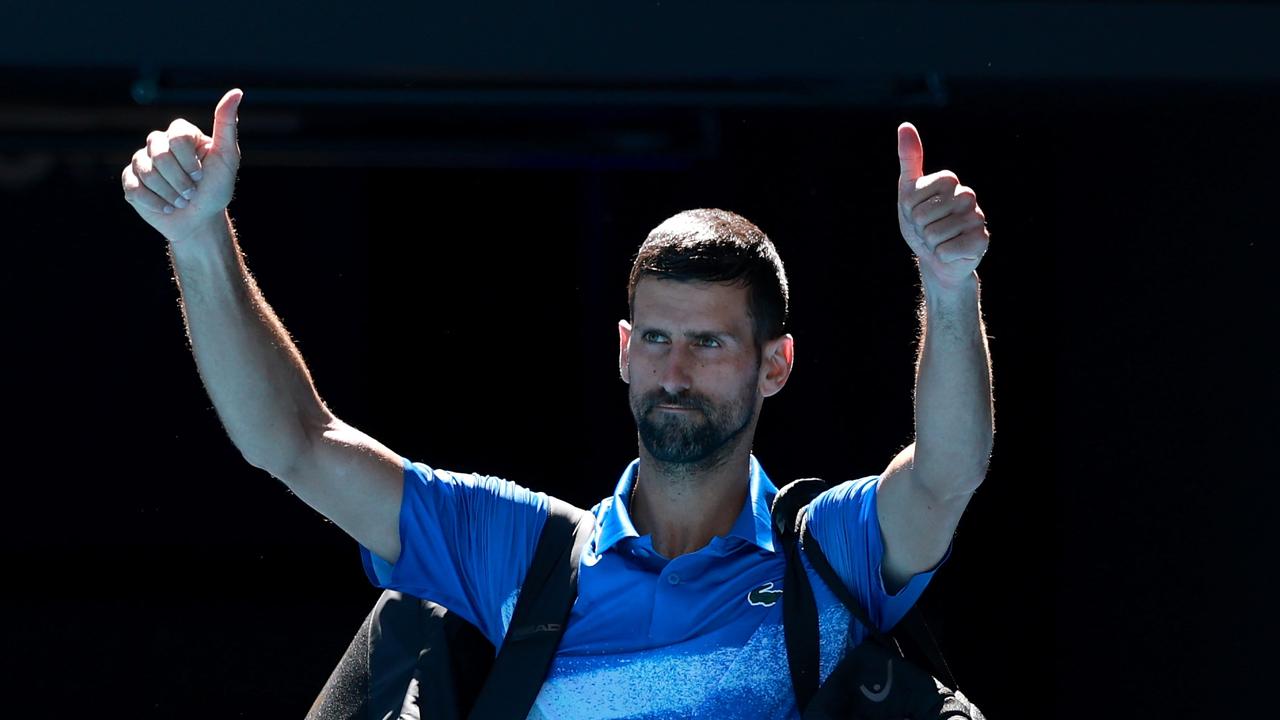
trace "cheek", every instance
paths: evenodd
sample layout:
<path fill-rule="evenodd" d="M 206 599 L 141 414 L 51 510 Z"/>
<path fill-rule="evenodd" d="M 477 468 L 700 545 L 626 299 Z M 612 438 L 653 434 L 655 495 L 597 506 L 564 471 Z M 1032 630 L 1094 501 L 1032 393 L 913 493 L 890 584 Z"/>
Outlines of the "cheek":
<path fill-rule="evenodd" d="M 716 367 L 708 366 L 707 371 L 702 376 L 706 381 L 706 385 L 713 387 L 724 397 L 738 396 L 743 397 L 755 392 L 759 383 L 759 366 L 749 361 L 745 362 L 734 361 L 724 363 Z"/>

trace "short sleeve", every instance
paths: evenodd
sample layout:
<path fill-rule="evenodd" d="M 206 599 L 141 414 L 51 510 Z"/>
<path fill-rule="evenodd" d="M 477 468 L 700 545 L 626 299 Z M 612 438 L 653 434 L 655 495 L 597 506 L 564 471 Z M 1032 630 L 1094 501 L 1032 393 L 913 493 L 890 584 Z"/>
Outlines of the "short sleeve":
<path fill-rule="evenodd" d="M 494 645 L 500 645 L 505 632 L 501 611 L 522 584 L 548 512 L 548 498 L 501 478 L 439 470 L 404 459 L 404 485 L 399 521 L 401 554 L 394 565 L 360 546 L 365 571 L 373 585 L 402 592 L 439 603 L 477 627 Z"/>
<path fill-rule="evenodd" d="M 873 476 L 846 482 L 828 489 L 816 497 L 809 506 L 809 527 L 831 565 L 882 632 L 887 632 L 905 615 L 919 598 L 937 569 L 946 559 L 930 570 L 913 576 L 897 593 L 891 595 L 886 591 L 881 570 L 884 552 L 883 539 L 877 515 L 876 498 L 879 476 Z"/>

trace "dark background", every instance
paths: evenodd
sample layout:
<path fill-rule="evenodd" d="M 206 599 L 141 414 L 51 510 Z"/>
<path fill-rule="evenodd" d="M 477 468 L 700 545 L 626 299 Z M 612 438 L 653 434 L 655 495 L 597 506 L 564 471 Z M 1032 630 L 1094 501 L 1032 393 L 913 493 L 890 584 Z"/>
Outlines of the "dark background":
<path fill-rule="evenodd" d="M 1267 706 L 1271 513 L 1275 500 L 1275 198 L 1280 56 L 1269 49 L 1280 12 L 1267 4 L 813 3 L 641 7 L 225 3 L 219 6 L 55 4 L 5 7 L 0 30 L 0 301 L 4 309 L 4 598 L 3 709 L 163 717 L 301 717 L 378 593 L 365 582 L 353 541 L 243 460 L 222 431 L 189 357 L 163 242 L 121 198 L 119 173 L 149 132 L 183 116 L 209 131 L 214 104 L 229 87 L 242 87 L 240 181 L 231 207 L 251 269 L 299 345 L 330 408 L 402 454 L 440 467 L 502 476 L 587 507 L 608 493 L 636 449 L 615 349 L 631 255 L 652 226 L 681 209 L 718 206 L 746 214 L 774 239 L 790 273 L 798 366 L 787 390 L 767 403 L 754 451 L 776 482 L 808 475 L 840 480 L 877 473 L 910 438 L 917 274 L 895 224 L 896 124 L 910 119 L 923 133 L 926 172 L 949 168 L 976 190 L 993 234 L 981 271 L 996 390 L 998 434 L 990 473 L 961 524 L 951 559 L 924 598 L 962 688 L 992 717 L 1227 717 Z"/>

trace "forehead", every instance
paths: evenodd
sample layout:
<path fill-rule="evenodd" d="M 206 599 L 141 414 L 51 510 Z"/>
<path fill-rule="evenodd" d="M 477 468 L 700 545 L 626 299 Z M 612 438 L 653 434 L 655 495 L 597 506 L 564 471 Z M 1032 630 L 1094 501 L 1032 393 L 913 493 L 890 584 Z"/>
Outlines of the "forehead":
<path fill-rule="evenodd" d="M 681 281 L 647 277 L 641 279 L 636 286 L 633 311 L 635 323 L 664 325 L 701 330 L 717 330 L 741 333 L 749 332 L 751 323 L 748 304 L 749 290 L 744 286 L 696 281 Z"/>

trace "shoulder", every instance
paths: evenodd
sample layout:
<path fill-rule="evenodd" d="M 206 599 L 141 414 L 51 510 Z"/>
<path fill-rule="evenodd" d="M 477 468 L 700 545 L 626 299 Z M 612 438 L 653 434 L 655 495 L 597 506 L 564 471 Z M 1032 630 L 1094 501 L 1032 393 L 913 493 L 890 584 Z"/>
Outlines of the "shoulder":
<path fill-rule="evenodd" d="M 847 531 L 858 525 L 870 524 L 878 529 L 875 500 L 879 476 L 869 476 L 856 480 L 846 481 L 833 485 L 821 479 L 809 478 L 795 480 L 783 486 L 772 499 L 771 512 L 775 532 L 790 534 L 803 511 L 807 523 L 819 542 L 833 541 L 843 543 L 848 542 Z"/>
<path fill-rule="evenodd" d="M 873 513 L 876 499 L 876 493 L 879 483 L 879 476 L 868 476 L 863 478 L 841 482 L 833 485 L 828 484 L 825 489 L 815 495 L 807 506 L 809 518 L 809 522 L 822 524 L 837 513 L 844 518 L 851 512 L 862 514 Z"/>
<path fill-rule="evenodd" d="M 438 507 L 442 505 L 454 505 L 457 511 L 477 511 L 506 509 L 514 511 L 524 508 L 545 516 L 549 505 L 549 498 L 545 493 L 533 491 L 512 481 L 498 477 L 476 473 L 451 471 L 432 467 L 420 462 L 411 462 L 405 459 L 405 494 Z"/>

